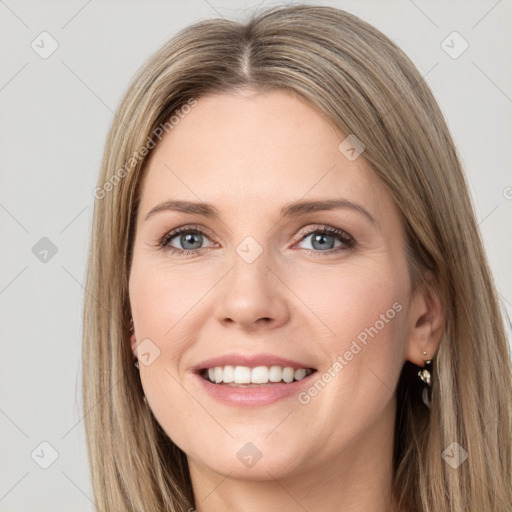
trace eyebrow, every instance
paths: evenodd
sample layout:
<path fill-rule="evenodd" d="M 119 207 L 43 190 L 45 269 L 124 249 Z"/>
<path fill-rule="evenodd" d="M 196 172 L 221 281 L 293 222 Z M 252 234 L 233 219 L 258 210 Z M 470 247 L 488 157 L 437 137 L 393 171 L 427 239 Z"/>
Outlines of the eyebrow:
<path fill-rule="evenodd" d="M 374 217 L 361 205 L 345 199 L 331 199 L 327 200 L 307 201 L 297 201 L 284 205 L 280 211 L 280 217 L 297 217 L 313 212 L 337 209 L 349 209 L 360 213 L 378 227 L 378 223 Z M 168 200 L 151 209 L 145 217 L 145 221 L 155 214 L 162 211 L 174 211 L 199 215 L 209 218 L 216 219 L 220 219 L 220 213 L 213 205 L 203 202 L 172 200 Z"/>

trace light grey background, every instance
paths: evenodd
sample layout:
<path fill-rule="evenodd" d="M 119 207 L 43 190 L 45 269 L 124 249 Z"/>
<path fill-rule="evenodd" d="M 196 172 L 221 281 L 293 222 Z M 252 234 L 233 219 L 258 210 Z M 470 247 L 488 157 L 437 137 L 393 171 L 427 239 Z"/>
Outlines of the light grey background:
<path fill-rule="evenodd" d="M 0 251 L 0 512 L 93 510 L 81 408 L 80 383 L 81 318 L 86 259 L 97 176 L 105 138 L 115 110 L 134 73 L 147 58 L 182 27 L 201 19 L 220 16 L 245 19 L 254 6 L 263 8 L 280 2 L 194 0 L 185 2 L 89 0 L 55 1 L 0 0 L 0 135 L 1 151 L 0 222 L 2 239 Z M 395 41 L 412 59 L 432 89 L 446 117 L 467 174 L 479 224 L 504 309 L 512 313 L 512 237 L 512 175 L 510 171 L 512 131 L 512 49 L 511 38 L 512 2 L 508 1 L 353 1 L 307 2 L 341 7 L 371 23 Z M 470 44 L 464 53 L 454 60 L 440 45 L 455 30 Z M 57 247 L 57 254 L 48 253 L 44 263 L 31 250 L 45 236 Z M 58 49 L 45 60 L 31 47 L 32 42 L 46 52 L 52 42 L 39 34 L 45 30 L 58 42 Z M 445 44 L 457 52 L 462 41 L 450 37 Z M 59 455 L 46 470 L 39 466 L 52 462 L 52 449 Z"/>

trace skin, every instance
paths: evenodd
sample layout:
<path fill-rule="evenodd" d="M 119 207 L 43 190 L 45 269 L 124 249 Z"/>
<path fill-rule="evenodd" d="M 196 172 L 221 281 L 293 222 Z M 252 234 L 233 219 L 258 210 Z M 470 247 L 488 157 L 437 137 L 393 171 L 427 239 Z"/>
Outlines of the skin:
<path fill-rule="evenodd" d="M 234 511 L 259 512 L 314 510 L 343 512 L 397 510 L 397 503 L 390 497 L 396 402 L 394 392 L 405 359 L 422 366 L 435 353 L 442 334 L 442 313 L 437 296 L 426 292 L 412 293 L 404 246 L 404 225 L 391 195 L 362 156 L 351 162 L 337 147 L 346 138 L 321 112 L 295 94 L 282 90 L 260 93 L 247 89 L 239 93 L 207 94 L 155 148 L 143 182 L 129 286 L 135 333 L 132 345 L 148 337 L 161 353 L 147 366 L 140 363 L 140 376 L 149 407 L 167 434 L 187 454 L 198 512 Z M 360 333 L 376 323 L 397 302 L 402 308 L 307 405 L 292 396 L 263 407 L 242 408 L 217 402 L 204 391 L 190 370 L 202 360 L 235 351 L 253 354 L 265 352 L 306 362 L 321 375 L 348 349 Z M 345 198 L 364 207 L 376 221 L 375 225 L 358 211 L 346 208 L 307 213 L 299 217 L 279 218 L 280 207 L 292 201 Z M 152 208 L 169 199 L 209 202 L 220 211 L 220 219 L 167 210 L 145 218 Z M 173 254 L 158 244 L 171 230 L 185 225 L 205 230 L 187 245 L 178 234 L 170 242 L 175 249 L 200 248 L 192 255 Z M 335 252 L 344 242 L 328 236 L 324 247 L 314 243 L 315 234 L 327 225 L 344 230 L 356 241 L 355 246 Z M 235 249 L 248 235 L 254 238 L 264 251 L 250 264 Z M 263 454 L 255 465 L 246 468 L 236 454 L 249 441 Z"/>

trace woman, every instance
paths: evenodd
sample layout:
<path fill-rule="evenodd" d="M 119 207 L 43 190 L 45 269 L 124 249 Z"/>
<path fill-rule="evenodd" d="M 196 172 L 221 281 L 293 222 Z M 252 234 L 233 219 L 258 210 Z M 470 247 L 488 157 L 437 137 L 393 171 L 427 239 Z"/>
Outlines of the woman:
<path fill-rule="evenodd" d="M 99 510 L 176 511 L 436 511 L 509 511 L 512 504 L 511 437 L 511 372 L 503 323 L 457 154 L 439 107 L 413 64 L 386 36 L 351 14 L 333 8 L 296 5 L 270 9 L 245 24 L 222 20 L 208 20 L 184 29 L 149 60 L 125 95 L 111 129 L 98 183 L 84 309 L 83 385 L 86 428 L 95 499 Z"/>

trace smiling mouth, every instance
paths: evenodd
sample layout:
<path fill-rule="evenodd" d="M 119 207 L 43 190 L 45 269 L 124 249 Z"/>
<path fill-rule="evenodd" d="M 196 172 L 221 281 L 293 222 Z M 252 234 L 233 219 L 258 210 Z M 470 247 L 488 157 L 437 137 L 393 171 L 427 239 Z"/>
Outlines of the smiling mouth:
<path fill-rule="evenodd" d="M 211 383 L 219 385 L 224 385 L 236 387 L 256 387 L 266 385 L 284 383 L 290 383 L 300 381 L 317 370 L 310 368 L 303 368 L 295 369 L 291 367 L 284 367 L 276 365 L 268 366 L 258 366 L 254 367 L 226 365 L 203 369 L 198 372 L 202 378 Z"/>

